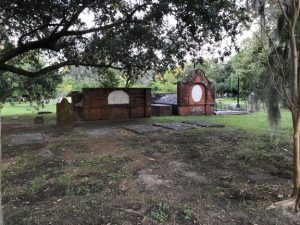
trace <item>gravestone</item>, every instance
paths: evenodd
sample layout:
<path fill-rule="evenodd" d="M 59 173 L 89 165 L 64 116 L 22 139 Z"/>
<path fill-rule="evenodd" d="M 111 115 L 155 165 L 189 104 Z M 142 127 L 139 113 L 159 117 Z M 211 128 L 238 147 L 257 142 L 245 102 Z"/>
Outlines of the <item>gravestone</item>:
<path fill-rule="evenodd" d="M 75 120 L 75 116 L 73 110 L 73 106 L 71 103 L 70 104 L 66 98 L 63 98 L 61 102 L 56 104 L 57 118 L 57 124 L 59 127 L 66 128 L 72 128 L 74 124 Z"/>
<path fill-rule="evenodd" d="M 255 105 L 254 94 L 250 94 L 248 98 L 249 108 L 250 109 L 248 109 L 250 113 L 256 112 L 255 111 Z"/>

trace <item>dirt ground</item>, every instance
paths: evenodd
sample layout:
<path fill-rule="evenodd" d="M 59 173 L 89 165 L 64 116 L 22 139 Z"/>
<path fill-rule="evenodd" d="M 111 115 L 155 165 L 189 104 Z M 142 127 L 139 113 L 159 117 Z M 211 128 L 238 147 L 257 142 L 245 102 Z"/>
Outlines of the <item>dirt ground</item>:
<path fill-rule="evenodd" d="M 2 187 L 5 225 L 44 225 L 48 224 L 63 225 L 124 225 L 155 224 L 186 225 L 190 224 L 207 225 L 281 225 L 300 224 L 300 216 L 290 212 L 284 212 L 267 208 L 271 203 L 288 198 L 292 187 L 292 164 L 291 143 L 283 139 L 276 145 L 267 137 L 228 127 L 222 128 L 202 128 L 180 131 L 163 130 L 156 132 L 142 135 L 123 129 L 120 124 L 94 123 L 79 124 L 72 130 L 59 130 L 51 123 L 41 126 L 33 126 L 29 121 L 8 118 L 4 118 L 3 132 L 2 175 Z"/>

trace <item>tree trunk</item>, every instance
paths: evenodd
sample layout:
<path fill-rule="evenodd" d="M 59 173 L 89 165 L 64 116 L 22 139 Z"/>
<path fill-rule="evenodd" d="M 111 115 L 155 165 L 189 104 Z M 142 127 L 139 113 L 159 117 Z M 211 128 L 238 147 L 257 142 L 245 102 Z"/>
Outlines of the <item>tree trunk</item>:
<path fill-rule="evenodd" d="M 294 131 L 294 187 L 292 197 L 294 200 L 294 209 L 298 211 L 300 210 L 300 115 L 298 112 L 295 116 L 295 113 L 293 113 Z"/>
<path fill-rule="evenodd" d="M 293 155 L 294 163 L 293 161 L 294 167 L 293 166 L 294 177 L 294 185 L 292 194 L 291 199 L 286 200 L 277 202 L 272 204 L 269 208 L 281 208 L 285 209 L 288 208 L 293 209 L 298 212 L 299 210 L 300 212 L 300 112 L 299 114 L 297 110 L 294 110 L 295 108 L 291 110 L 293 120 L 294 138 L 293 137 L 294 144 Z"/>
<path fill-rule="evenodd" d="M 2 176 L 1 171 L 2 171 L 0 167 L 0 224 L 0 225 L 4 225 L 3 217 L 2 202 L 2 190 L 1 192 L 2 188 L 1 181 Z M 2 165 L 2 143 L 1 128 L 2 130 L 1 115 L 2 105 L 0 102 L 0 166 Z"/>
<path fill-rule="evenodd" d="M 292 8 L 292 16 L 289 22 L 290 46 L 290 51 L 292 75 L 292 90 L 291 88 L 292 101 L 291 110 L 293 119 L 294 137 L 294 187 L 292 195 L 293 207 L 296 211 L 300 211 L 300 120 L 299 101 L 300 95 L 299 97 L 298 82 L 299 78 L 298 69 L 298 53 L 296 36 L 295 32 L 295 28 L 297 24 L 298 20 L 299 13 L 298 4 L 296 4 L 296 1 L 291 1 L 295 4 Z"/>

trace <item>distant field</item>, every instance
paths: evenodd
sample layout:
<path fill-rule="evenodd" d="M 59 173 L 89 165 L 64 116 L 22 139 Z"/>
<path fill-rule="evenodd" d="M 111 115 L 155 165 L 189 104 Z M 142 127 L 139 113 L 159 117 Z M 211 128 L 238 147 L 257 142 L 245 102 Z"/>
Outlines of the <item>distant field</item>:
<path fill-rule="evenodd" d="M 1 115 L 4 116 L 13 116 L 28 115 L 35 114 L 39 111 L 47 111 L 56 112 L 56 105 L 54 100 L 49 103 L 50 104 L 45 104 L 44 107 L 41 107 L 41 106 L 37 108 L 36 104 L 34 104 L 31 106 L 30 107 L 30 103 L 23 103 L 19 104 L 19 103 L 14 104 L 6 103 L 3 108 L 1 112 Z"/>
<path fill-rule="evenodd" d="M 224 104 L 232 104 L 237 103 L 237 99 L 232 97 L 228 98 L 217 98 L 216 101 L 219 102 L 223 103 Z M 245 99 L 241 98 L 240 99 L 240 104 L 245 104 Z"/>

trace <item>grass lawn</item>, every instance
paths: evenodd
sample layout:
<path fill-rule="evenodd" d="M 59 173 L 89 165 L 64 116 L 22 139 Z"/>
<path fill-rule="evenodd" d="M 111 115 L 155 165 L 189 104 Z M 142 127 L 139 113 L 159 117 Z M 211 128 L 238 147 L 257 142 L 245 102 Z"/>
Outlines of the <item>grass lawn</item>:
<path fill-rule="evenodd" d="M 37 104 L 33 104 L 31 107 L 29 103 L 16 103 L 14 104 L 6 103 L 3 108 L 1 112 L 1 115 L 4 116 L 14 116 L 27 115 L 31 115 L 35 114 L 39 111 L 51 111 L 52 113 L 56 112 L 56 105 L 54 100 L 51 100 L 49 104 L 45 104 L 44 107 L 39 107 L 37 110 L 36 105 Z"/>
<path fill-rule="evenodd" d="M 201 120 L 209 122 L 219 123 L 224 124 L 227 126 L 233 127 L 245 130 L 259 134 L 266 134 L 270 133 L 269 123 L 268 120 L 267 113 L 263 112 L 257 112 L 259 113 L 254 113 L 246 115 L 218 115 L 196 116 L 187 116 L 185 117 L 181 116 L 159 117 L 152 117 L 153 122 L 166 122 L 170 121 L 175 122 L 175 121 L 194 120 Z M 292 135 L 292 121 L 291 117 L 290 112 L 286 111 L 282 111 L 282 115 L 279 132 L 281 134 L 288 135 Z"/>
<path fill-rule="evenodd" d="M 222 102 L 224 104 L 236 104 L 237 102 L 237 98 L 218 98 L 217 97 L 216 102 Z M 246 104 L 245 101 L 245 99 L 241 98 L 240 99 L 240 104 Z"/>
<path fill-rule="evenodd" d="M 260 134 L 268 134 L 271 132 L 270 130 L 267 113 L 265 112 L 259 112 L 246 115 L 219 115 L 197 116 L 182 116 L 154 117 L 150 118 L 154 122 L 172 122 L 188 120 L 201 120 L 209 122 L 219 123 L 223 124 L 227 126 L 241 129 Z M 53 113 L 49 116 L 48 116 L 50 120 L 55 118 L 56 107 L 55 100 L 52 100 L 49 104 L 45 104 L 44 108 L 40 107 L 38 111 L 27 103 L 16 104 L 14 105 L 8 104 L 10 103 L 5 104 L 1 112 L 1 115 L 8 118 L 18 116 L 18 117 L 23 116 L 26 121 L 26 116 L 31 122 L 34 115 L 39 111 L 49 111 Z M 291 117 L 290 112 L 286 111 L 282 111 L 281 118 L 279 133 L 280 135 L 291 136 L 293 132 L 292 127 L 292 121 Z M 229 99 L 221 99 L 229 103 L 234 99 Z"/>

